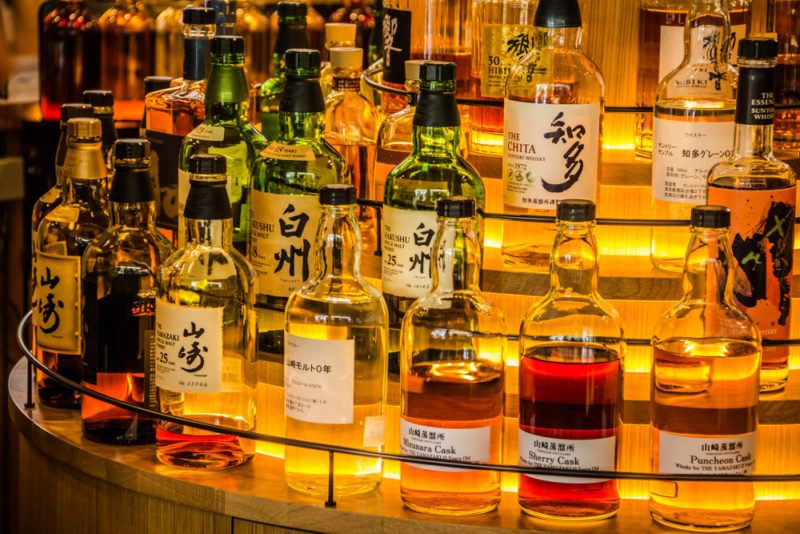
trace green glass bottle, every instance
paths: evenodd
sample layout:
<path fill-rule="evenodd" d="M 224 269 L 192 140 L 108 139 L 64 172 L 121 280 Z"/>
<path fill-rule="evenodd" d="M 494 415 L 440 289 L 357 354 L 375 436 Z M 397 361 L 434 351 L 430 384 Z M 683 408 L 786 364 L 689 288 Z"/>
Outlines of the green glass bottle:
<path fill-rule="evenodd" d="M 286 83 L 286 79 L 284 75 L 285 65 L 284 55 L 288 49 L 310 49 L 310 42 L 307 27 L 307 6 L 305 2 L 300 1 L 284 2 L 279 2 L 277 7 L 278 19 L 278 31 L 270 69 L 271 77 L 261 84 L 258 102 L 261 126 L 261 131 L 268 140 L 274 140 L 280 135 L 279 116 L 279 107 Z"/>
<path fill-rule="evenodd" d="M 413 122 L 412 153 L 387 175 L 384 193 L 383 221 L 382 288 L 390 312 L 390 365 L 397 365 L 398 333 L 405 312 L 416 299 L 428 293 L 432 287 L 431 262 L 433 239 L 437 227 L 436 202 L 440 198 L 458 195 L 474 199 L 477 208 L 483 209 L 485 200 L 484 186 L 478 173 L 460 154 L 461 123 L 455 97 L 456 84 L 455 80 L 456 68 L 454 63 L 427 61 L 420 66 L 420 95 Z M 483 219 L 478 217 L 477 231 L 478 241 L 482 248 L 483 236 Z"/>
<path fill-rule="evenodd" d="M 188 161 L 192 155 L 205 153 L 222 155 L 227 158 L 228 195 L 233 209 L 234 246 L 246 255 L 249 232 L 249 193 L 253 166 L 258 152 L 266 147 L 267 141 L 247 119 L 248 109 L 249 89 L 243 66 L 244 58 L 244 41 L 242 37 L 221 36 L 212 40 L 212 65 L 206 89 L 205 104 L 205 121 L 187 135 L 182 144 L 179 166 L 178 187 L 179 246 L 185 245 L 185 225 L 183 221 L 183 210 L 189 190 Z"/>

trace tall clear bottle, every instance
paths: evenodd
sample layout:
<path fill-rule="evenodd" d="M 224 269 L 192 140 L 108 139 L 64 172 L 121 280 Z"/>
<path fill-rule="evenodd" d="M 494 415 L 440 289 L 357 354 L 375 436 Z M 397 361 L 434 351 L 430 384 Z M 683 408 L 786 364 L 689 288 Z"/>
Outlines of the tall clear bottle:
<path fill-rule="evenodd" d="M 76 382 L 81 381 L 81 356 L 85 336 L 81 305 L 83 294 L 81 286 L 81 257 L 88 244 L 109 226 L 109 218 L 106 211 L 107 199 L 107 175 L 101 149 L 101 123 L 95 118 L 71 118 L 67 124 L 67 150 L 62 171 L 64 188 L 62 201 L 44 217 L 37 231 L 35 294 L 37 298 L 34 308 L 34 343 L 37 358 L 51 369 Z M 41 373 L 37 373 L 37 388 L 39 401 L 49 406 L 64 408 L 79 408 L 79 395 Z"/>
<path fill-rule="evenodd" d="M 336 23 L 330 22 L 325 24 L 325 50 L 327 53 L 327 61 L 323 61 L 320 77 L 320 83 L 323 93 L 323 97 L 327 99 L 333 89 L 333 68 L 330 61 L 330 51 L 334 48 L 339 48 L 354 47 L 356 40 L 356 25 L 348 23 Z"/>
<path fill-rule="evenodd" d="M 697 206 L 691 212 L 691 237 L 686 255 L 683 279 L 685 294 L 678 304 L 663 315 L 655 327 L 653 337 L 653 369 L 651 379 L 651 408 L 653 471 L 661 473 L 725 475 L 753 474 L 755 458 L 761 341 L 757 326 L 737 307 L 733 293 L 735 283 L 735 263 L 729 238 L 730 210 L 719 206 Z M 730 531 L 746 527 L 753 518 L 754 502 L 753 484 L 749 482 L 698 482 L 652 481 L 650 485 L 650 513 L 657 522 L 683 530 Z"/>
<path fill-rule="evenodd" d="M 581 49 L 582 21 L 578 0 L 540 0 L 534 19 L 534 47 L 528 55 L 514 66 L 508 76 L 504 109 L 503 186 L 504 212 L 513 214 L 554 215 L 558 200 L 575 198 L 596 201 L 599 187 L 599 167 L 604 90 L 604 81 L 596 65 Z M 553 238 L 553 229 L 550 225 L 505 221 L 502 250 L 505 262 L 542 270 L 547 268 Z"/>
<path fill-rule="evenodd" d="M 82 93 L 83 102 L 93 107 L 93 116 L 100 120 L 102 132 L 102 141 L 101 145 L 104 158 L 110 175 L 113 170 L 113 157 L 114 145 L 118 139 L 118 135 L 114 120 L 114 96 L 111 91 L 101 90 L 87 90 Z"/>
<path fill-rule="evenodd" d="M 653 150 L 652 175 L 653 217 L 659 219 L 677 220 L 689 218 L 691 207 L 706 202 L 706 176 L 714 164 L 730 157 L 733 143 L 735 102 L 735 74 L 727 62 L 727 50 L 730 33 L 729 12 L 723 0 L 696 0 L 691 4 L 684 28 L 684 57 L 682 63 L 661 81 L 657 92 L 653 115 Z M 685 240 L 685 227 L 653 227 L 651 241 L 651 260 L 654 266 L 662 270 L 681 271 L 684 252 L 681 245 Z"/>
<path fill-rule="evenodd" d="M 558 204 L 556 219 L 557 231 L 550 262 L 550 290 L 525 316 L 520 330 L 519 409 L 519 463 L 526 466 L 609 471 L 614 470 L 622 417 L 624 336 L 622 322 L 617 310 L 599 295 L 597 249 L 594 233 L 595 205 L 587 200 L 564 200 Z M 612 517 L 619 508 L 620 500 L 614 479 L 571 478 L 567 476 L 535 476 L 521 475 L 519 489 L 519 503 L 525 512 L 535 517 L 576 521 L 594 520 Z"/>
<path fill-rule="evenodd" d="M 250 229 L 250 191 L 253 167 L 257 154 L 267 145 L 267 141 L 248 120 L 249 89 L 243 66 L 244 56 L 244 41 L 242 37 L 221 36 L 213 39 L 211 45 L 212 64 L 205 93 L 205 120 L 187 135 L 182 144 L 178 170 L 178 183 L 179 243 L 184 243 L 186 226 L 180 224 L 184 205 L 188 194 L 188 162 L 192 155 L 205 153 L 223 155 L 227 158 L 228 196 L 233 208 L 233 243 L 242 254 L 247 254 Z"/>
<path fill-rule="evenodd" d="M 179 0 L 171 3 L 156 16 L 154 28 L 155 32 L 155 59 L 154 74 L 176 78 L 181 75 L 183 42 L 184 38 L 183 29 L 183 10 L 190 2 L 186 0 Z"/>
<path fill-rule="evenodd" d="M 285 338 L 284 389 L 287 438 L 379 451 L 383 448 L 385 423 L 384 416 L 387 382 L 387 309 L 380 292 L 369 284 L 360 273 L 360 235 L 356 218 L 356 190 L 351 184 L 331 184 L 320 189 L 319 200 L 323 213 L 318 227 L 316 245 L 319 250 L 313 277 L 288 299 L 285 316 Z M 295 490 L 316 495 L 327 494 L 329 458 L 326 452 L 286 447 L 285 470 L 287 484 Z M 338 496 L 362 493 L 376 488 L 382 480 L 382 459 L 340 455 L 334 463 L 334 494 Z"/>
<path fill-rule="evenodd" d="M 408 455 L 460 461 L 500 463 L 503 438 L 504 360 L 506 344 L 504 314 L 480 291 L 481 247 L 477 239 L 474 199 L 462 197 L 448 197 L 437 201 L 438 228 L 433 252 L 432 291 L 414 303 L 406 313 L 402 326 L 400 378 L 401 399 L 400 440 L 402 452 Z M 400 472 L 401 499 L 412 510 L 441 515 L 469 515 L 487 512 L 496 508 L 500 500 L 500 474 L 493 471 L 447 470 L 403 463 Z"/>
<path fill-rule="evenodd" d="M 141 139 L 124 139 L 116 142 L 114 150 L 115 172 L 109 196 L 112 225 L 88 245 L 83 255 L 81 267 L 83 296 L 82 313 L 85 329 L 81 382 L 85 387 L 135 405 L 155 408 L 155 385 L 152 381 L 155 363 L 152 355 L 158 268 L 175 249 L 155 228 L 155 195 L 149 171 L 149 142 Z M 81 402 L 83 433 L 88 439 L 111 444 L 139 444 L 155 442 L 155 420 L 111 405 L 87 396 Z"/>
<path fill-rule="evenodd" d="M 382 239 L 382 290 L 390 312 L 390 352 L 394 354 L 399 350 L 399 331 L 404 314 L 416 299 L 426 295 L 432 287 L 431 270 L 433 238 L 437 227 L 435 205 L 439 198 L 457 195 L 473 198 L 478 209 L 483 209 L 485 201 L 485 189 L 479 174 L 460 154 L 461 122 L 455 97 L 456 66 L 452 63 L 426 61 L 420 65 L 420 97 L 414 114 L 413 125 L 412 153 L 387 175 L 384 196 Z M 483 238 L 483 218 L 479 217 L 476 232 L 481 247 Z M 397 367 L 396 359 L 391 366 Z"/>
<path fill-rule="evenodd" d="M 254 313 L 255 275 L 246 260 L 233 246 L 233 215 L 227 193 L 226 158 L 220 155 L 198 154 L 189 158 L 190 188 L 185 210 L 187 244 L 161 266 L 155 314 L 155 381 L 160 412 L 234 429 L 254 431 L 256 423 L 256 339 Z M 219 469 L 240 465 L 250 460 L 255 452 L 255 442 L 234 435 L 213 433 L 161 420 L 156 429 L 158 459 L 167 465 L 204 469 Z"/>
<path fill-rule="evenodd" d="M 732 215 L 731 233 L 732 251 L 738 265 L 734 295 L 738 304 L 756 323 L 763 339 L 786 339 L 790 337 L 797 178 L 791 167 L 774 156 L 772 151 L 775 68 L 778 43 L 773 39 L 749 38 L 739 41 L 739 80 L 737 92 L 735 136 L 732 157 L 714 166 L 708 174 L 708 198 L 710 203 L 729 207 Z M 788 379 L 789 346 L 772 346 L 762 349 L 761 392 L 783 391 Z"/>

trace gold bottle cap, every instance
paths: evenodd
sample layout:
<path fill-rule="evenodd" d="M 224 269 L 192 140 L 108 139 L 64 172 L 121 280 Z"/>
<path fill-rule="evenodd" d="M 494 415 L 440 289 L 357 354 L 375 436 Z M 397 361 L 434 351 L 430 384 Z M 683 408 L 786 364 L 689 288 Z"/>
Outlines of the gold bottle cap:
<path fill-rule="evenodd" d="M 406 81 L 420 81 L 420 67 L 424 60 L 406 60 L 404 64 L 405 73 L 405 77 Z"/>
<path fill-rule="evenodd" d="M 99 120 L 95 118 L 71 118 L 67 123 L 67 135 L 71 137 L 86 138 L 101 137 L 101 124 Z"/>
<path fill-rule="evenodd" d="M 355 42 L 356 30 L 356 25 L 349 23 L 325 23 L 325 39 L 326 43 L 331 42 Z"/>
<path fill-rule="evenodd" d="M 363 51 L 361 48 L 349 47 L 335 47 L 330 49 L 330 58 L 331 66 L 335 68 L 360 68 L 362 64 Z"/>

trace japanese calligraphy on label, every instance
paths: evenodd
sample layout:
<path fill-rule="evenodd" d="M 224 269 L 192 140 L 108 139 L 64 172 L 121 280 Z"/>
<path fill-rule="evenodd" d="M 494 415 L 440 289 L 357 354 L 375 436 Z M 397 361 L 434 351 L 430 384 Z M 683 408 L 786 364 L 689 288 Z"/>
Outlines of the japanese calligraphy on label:
<path fill-rule="evenodd" d="M 160 298 L 156 302 L 156 330 L 155 334 L 156 354 L 155 370 L 157 387 L 178 392 L 193 392 L 212 393 L 221 391 L 223 370 L 223 307 L 201 307 L 183 306 L 171 303 Z"/>
<path fill-rule="evenodd" d="M 224 140 L 225 132 L 225 128 L 221 126 L 216 126 L 204 124 L 200 124 L 187 135 L 187 137 L 199 140 L 216 142 L 220 142 Z"/>
<path fill-rule="evenodd" d="M 661 25 L 660 38 L 658 81 L 660 81 L 668 74 L 680 65 L 684 56 L 684 24 L 675 26 Z M 738 56 L 738 40 L 746 36 L 746 25 L 741 24 L 739 25 L 731 25 L 731 32 L 727 49 L 730 57 L 729 63 L 736 65 Z"/>
<path fill-rule="evenodd" d="M 400 443 L 402 452 L 407 455 L 448 460 L 468 462 L 489 462 L 491 446 L 491 427 L 463 428 L 448 428 L 427 426 L 413 423 L 401 417 L 400 426 Z M 462 472 L 466 469 L 410 464 L 417 468 L 436 471 Z"/>
<path fill-rule="evenodd" d="M 500 98 L 504 97 L 506 79 L 512 67 L 531 50 L 533 43 L 533 27 L 529 25 L 484 24 L 481 27 L 482 36 L 481 79 L 481 95 L 485 97 Z"/>
<path fill-rule="evenodd" d="M 285 297 L 304 283 L 314 271 L 317 251 L 314 245 L 321 212 L 317 198 L 313 195 L 287 195 L 268 193 L 252 190 L 252 211 L 250 259 L 257 273 L 259 291 L 263 294 Z"/>
<path fill-rule="evenodd" d="M 384 293 L 402 297 L 418 298 L 426 294 L 432 287 L 431 270 L 431 259 L 433 242 L 437 228 L 437 217 L 435 211 L 407 210 L 384 206 L 383 213 L 382 289 Z"/>
<path fill-rule="evenodd" d="M 535 104 L 505 99 L 505 110 L 503 177 L 503 193 L 504 203 L 515 207 L 544 210 L 555 209 L 558 200 L 570 198 L 596 201 L 597 192 L 600 127 L 600 103 L 563 105 L 557 104 Z"/>
<path fill-rule="evenodd" d="M 384 80 L 402 85 L 405 81 L 405 61 L 410 59 L 411 28 L 412 14 L 410 10 L 387 8 L 384 12 L 382 23 L 382 29 L 384 56 Z"/>
<path fill-rule="evenodd" d="M 290 145 L 274 141 L 261 151 L 261 155 L 268 158 L 272 158 L 280 160 L 297 161 L 306 161 L 313 162 L 316 158 L 313 150 L 310 146 L 298 145 Z"/>
<path fill-rule="evenodd" d="M 68 354 L 81 354 L 82 332 L 80 268 L 81 256 L 59 255 L 36 251 L 36 300 L 34 308 L 37 345 L 46 350 Z"/>
<path fill-rule="evenodd" d="M 663 431 L 659 431 L 659 473 L 676 473 L 718 475 L 739 475 L 750 474 L 754 471 L 755 459 L 756 433 L 723 437 L 690 437 Z"/>
<path fill-rule="evenodd" d="M 652 189 L 654 198 L 665 201 L 681 203 L 701 204 L 705 202 L 708 172 L 713 165 L 729 157 L 732 153 L 734 123 L 732 115 L 731 120 L 723 122 L 700 122 L 658 117 L 654 117 L 652 178 Z"/>
<path fill-rule="evenodd" d="M 604 438 L 580 440 L 568 440 L 541 436 L 524 431 L 520 427 L 518 435 L 519 464 L 532 467 L 571 470 L 610 471 L 615 470 L 616 437 L 612 436 Z M 535 479 L 568 484 L 582 484 L 596 482 L 602 482 L 609 479 L 580 478 L 563 476 L 524 475 Z"/>
<path fill-rule="evenodd" d="M 328 424 L 353 424 L 354 393 L 355 340 L 312 339 L 297 336 L 285 331 L 284 382 L 285 413 L 287 417 L 306 422 Z"/>

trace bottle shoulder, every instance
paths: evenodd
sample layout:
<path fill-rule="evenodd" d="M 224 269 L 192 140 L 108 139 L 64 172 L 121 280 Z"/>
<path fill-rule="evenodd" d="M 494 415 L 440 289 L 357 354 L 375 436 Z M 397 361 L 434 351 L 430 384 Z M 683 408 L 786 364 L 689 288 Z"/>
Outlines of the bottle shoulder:
<path fill-rule="evenodd" d="M 483 208 L 485 201 L 485 188 L 482 180 L 473 167 L 459 156 L 455 158 L 434 158 L 418 157 L 413 153 L 388 173 L 386 180 L 386 191 L 390 193 L 385 198 L 386 205 L 393 206 L 397 201 L 404 202 L 413 199 L 415 203 L 422 201 L 433 193 L 436 198 L 454 195 L 461 195 L 470 197 L 475 199 L 478 207 Z M 436 202 L 432 197 L 431 202 Z"/>
<path fill-rule="evenodd" d="M 203 245 L 191 244 L 177 251 L 163 263 L 159 274 L 162 288 L 166 291 L 187 291 L 223 297 L 230 295 L 236 295 L 245 300 L 252 301 L 254 297 L 256 275 L 253 269 L 240 253 L 234 249 Z"/>
<path fill-rule="evenodd" d="M 709 186 L 727 189 L 760 190 L 789 188 L 796 186 L 796 175 L 789 165 L 771 155 L 767 157 L 736 155 L 731 159 L 717 163 L 709 170 L 708 181 Z"/>
<path fill-rule="evenodd" d="M 434 291 L 414 302 L 405 314 L 403 326 L 408 329 L 417 325 L 434 326 L 469 331 L 484 335 L 505 335 L 505 320 L 501 309 L 479 292 L 470 291 L 438 292 Z"/>
<path fill-rule="evenodd" d="M 388 310 L 382 295 L 379 291 L 363 279 L 345 279 L 330 277 L 319 279 L 312 279 L 291 294 L 286 304 L 286 316 L 289 321 L 301 320 L 306 323 L 343 324 L 371 324 L 384 327 L 388 325 Z"/>
<path fill-rule="evenodd" d="M 112 225 L 90 242 L 84 253 L 84 262 L 96 258 L 105 258 L 106 264 L 110 266 L 118 264 L 143 264 L 157 267 L 170 257 L 175 250 L 171 243 L 167 240 L 155 229 L 146 229 L 116 225 Z"/>
<path fill-rule="evenodd" d="M 656 102 L 675 100 L 680 101 L 686 101 L 690 105 L 692 101 L 706 102 L 726 102 L 726 108 L 729 104 L 735 107 L 737 74 L 724 63 L 697 63 L 693 62 L 682 64 L 669 73 L 660 81 L 656 94 Z"/>
<path fill-rule="evenodd" d="M 616 309 L 598 295 L 558 295 L 551 292 L 530 309 L 523 319 L 520 330 L 521 336 L 548 336 L 605 337 L 622 339 L 624 335 L 624 325 L 620 315 Z"/>
<path fill-rule="evenodd" d="M 567 104 L 600 102 L 604 99 L 605 83 L 602 75 L 596 64 L 579 49 L 546 48 L 532 50 L 529 54 L 513 67 L 508 77 L 507 86 L 507 98 L 532 101 L 539 103 L 554 103 Z"/>
<path fill-rule="evenodd" d="M 723 305 L 684 299 L 666 312 L 657 322 L 653 330 L 653 339 L 654 343 L 672 339 L 733 339 L 760 342 L 760 335 L 758 327 L 747 315 L 732 304 Z"/>

